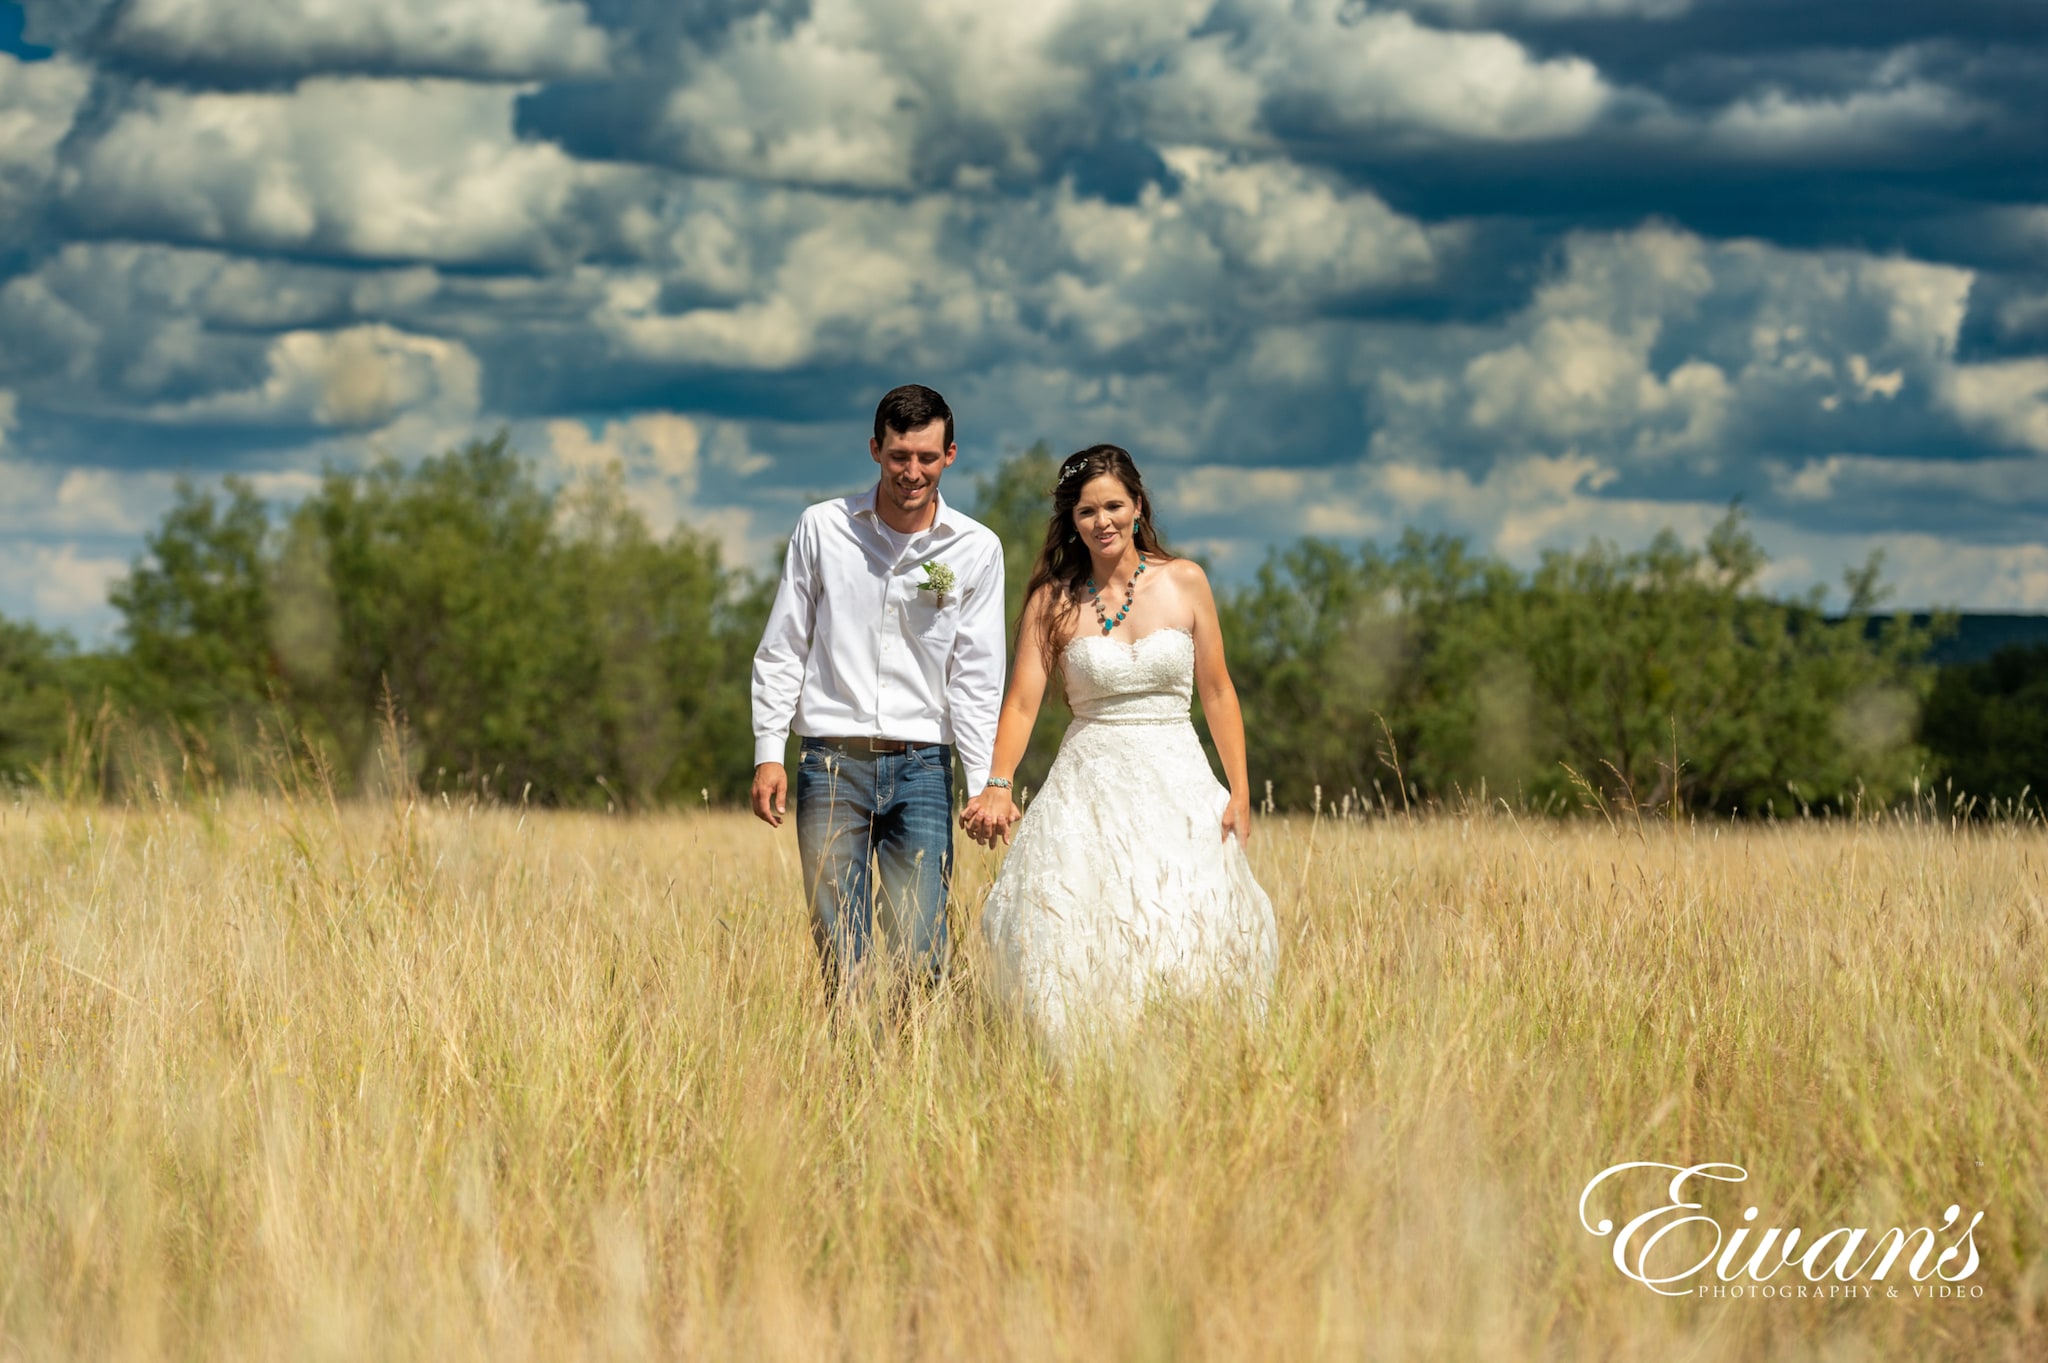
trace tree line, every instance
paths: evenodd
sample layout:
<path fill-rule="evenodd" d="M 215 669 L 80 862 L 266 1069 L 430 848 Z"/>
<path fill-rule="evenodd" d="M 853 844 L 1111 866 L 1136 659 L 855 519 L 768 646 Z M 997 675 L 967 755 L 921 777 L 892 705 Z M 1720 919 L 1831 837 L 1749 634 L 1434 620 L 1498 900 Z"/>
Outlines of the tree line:
<path fill-rule="evenodd" d="M 117 645 L 91 652 L 26 623 L 0 620 L 0 777 L 116 798 L 149 781 L 255 781 L 283 770 L 350 795 L 402 778 L 428 791 L 559 806 L 634 808 L 743 799 L 750 775 L 749 672 L 775 580 L 722 563 L 714 543 L 686 527 L 658 538 L 629 503 L 618 470 L 546 488 L 502 436 L 414 464 L 328 472 L 317 490 L 280 519 L 246 482 L 184 486 L 109 601 L 121 620 Z M 1942 624 L 1876 617 L 1883 591 L 1876 560 L 1849 575 L 1847 614 L 1825 614 L 1820 591 L 1788 603 L 1756 590 L 1766 559 L 1734 510 L 1696 547 L 1666 533 L 1640 551 L 1594 543 L 1521 571 L 1450 538 L 1410 532 L 1390 547 L 1306 540 L 1272 553 L 1251 582 L 1218 593 L 1232 671 L 1245 708 L 1254 796 L 1275 809 L 1404 809 L 1483 798 L 1529 809 L 1613 808 L 1748 814 L 1885 805 L 1942 781 L 2006 801 L 2048 787 L 2048 648 L 1938 672 L 1925 658 Z M 965 501 L 1006 543 L 1011 621 L 1044 527 L 1057 460 L 1042 446 L 1011 457 L 971 486 Z M 1047 705 L 1019 784 L 1041 782 L 1068 715 Z"/>

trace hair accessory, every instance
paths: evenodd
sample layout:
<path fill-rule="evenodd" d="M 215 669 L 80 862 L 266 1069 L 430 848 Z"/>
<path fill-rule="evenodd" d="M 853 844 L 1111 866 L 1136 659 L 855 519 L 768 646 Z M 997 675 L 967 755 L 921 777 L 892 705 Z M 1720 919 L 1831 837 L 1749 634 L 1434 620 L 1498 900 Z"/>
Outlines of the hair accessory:
<path fill-rule="evenodd" d="M 1088 461 L 1084 458 L 1069 462 L 1069 466 L 1062 469 L 1055 483 L 1055 489 L 1063 485 L 1070 478 L 1079 474 L 1086 466 Z"/>

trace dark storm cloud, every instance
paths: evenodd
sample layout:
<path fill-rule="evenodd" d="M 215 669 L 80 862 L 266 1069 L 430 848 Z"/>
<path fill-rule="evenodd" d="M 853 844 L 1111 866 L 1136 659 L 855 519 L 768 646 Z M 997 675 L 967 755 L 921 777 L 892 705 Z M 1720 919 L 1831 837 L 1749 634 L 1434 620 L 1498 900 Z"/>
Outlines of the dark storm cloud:
<path fill-rule="evenodd" d="M 1761 74 L 1774 54 L 1789 52 L 1883 52 L 1938 41 L 2004 50 L 2048 47 L 2048 24 L 2037 6 L 2006 0 L 1800 0 L 1692 0 L 1688 3 L 1653 7 L 1660 17 L 1583 7 L 1503 4 L 1478 11 L 1494 15 L 1489 26 L 1510 33 L 1542 53 L 1568 51 L 1585 55 L 1621 80 L 1654 87 L 1674 69 L 1702 59 L 1756 63 Z M 1440 19 L 1456 19 L 1459 4 L 1418 0 L 1406 7 Z"/>

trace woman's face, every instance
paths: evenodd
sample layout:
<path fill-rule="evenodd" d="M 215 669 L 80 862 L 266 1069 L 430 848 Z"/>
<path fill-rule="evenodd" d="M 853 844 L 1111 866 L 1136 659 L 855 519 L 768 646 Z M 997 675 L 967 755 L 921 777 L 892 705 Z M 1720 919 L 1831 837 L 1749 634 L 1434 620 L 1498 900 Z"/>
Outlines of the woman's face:
<path fill-rule="evenodd" d="M 1114 560 L 1122 555 L 1131 542 L 1132 528 L 1139 515 L 1138 501 L 1119 477 L 1105 472 L 1084 484 L 1071 514 L 1077 531 L 1095 556 Z"/>

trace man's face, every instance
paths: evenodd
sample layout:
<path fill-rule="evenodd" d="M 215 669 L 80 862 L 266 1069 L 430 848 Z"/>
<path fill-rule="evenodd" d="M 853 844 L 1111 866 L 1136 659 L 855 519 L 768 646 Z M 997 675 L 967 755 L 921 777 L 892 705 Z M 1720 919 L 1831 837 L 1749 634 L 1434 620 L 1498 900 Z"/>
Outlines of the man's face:
<path fill-rule="evenodd" d="M 906 515 L 920 515 L 933 504 L 942 473 L 956 458 L 956 447 L 945 445 L 945 423 L 939 419 L 911 431 L 901 432 L 885 427 L 883 441 L 870 440 L 871 457 L 881 467 L 880 494 L 892 508 Z"/>

